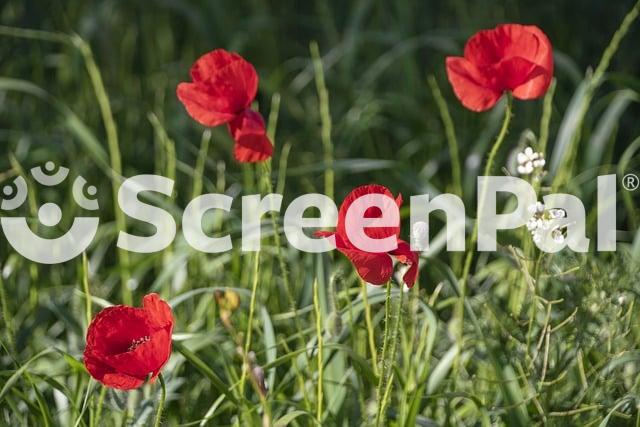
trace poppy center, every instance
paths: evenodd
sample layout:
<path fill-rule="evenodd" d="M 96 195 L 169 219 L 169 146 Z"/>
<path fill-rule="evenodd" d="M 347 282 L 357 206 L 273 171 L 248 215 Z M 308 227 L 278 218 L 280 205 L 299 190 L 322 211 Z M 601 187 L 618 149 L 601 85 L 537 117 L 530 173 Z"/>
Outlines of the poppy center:
<path fill-rule="evenodd" d="M 127 350 L 129 352 L 134 350 L 139 346 L 149 341 L 151 337 L 147 336 L 143 336 L 143 337 L 137 339 L 133 341 L 130 345 Z"/>

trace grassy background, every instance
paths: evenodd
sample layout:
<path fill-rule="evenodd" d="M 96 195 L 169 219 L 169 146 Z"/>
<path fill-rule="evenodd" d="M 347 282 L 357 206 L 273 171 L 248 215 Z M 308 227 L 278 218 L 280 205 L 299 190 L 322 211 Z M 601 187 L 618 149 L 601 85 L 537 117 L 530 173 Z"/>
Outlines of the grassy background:
<path fill-rule="evenodd" d="M 154 1 L 46 2 L 9 0 L 0 4 L 0 24 L 72 35 L 65 36 L 0 29 L 0 168 L 4 181 L 51 158 L 99 187 L 101 227 L 84 266 L 80 259 L 55 267 L 31 265 L 0 241 L 2 272 L 2 345 L 0 357 L 0 425 L 145 425 L 152 422 L 160 388 L 153 385 L 131 393 L 104 392 L 79 366 L 88 316 L 106 304 L 137 303 L 146 292 L 156 291 L 175 305 L 177 349 L 165 371 L 168 393 L 163 419 L 166 424 L 254 425 L 264 419 L 309 426 L 317 416 L 327 425 L 369 424 L 377 411 L 377 372 L 393 366 L 394 384 L 387 416 L 390 425 L 530 425 L 635 424 L 639 419 L 637 285 L 640 274 L 639 193 L 619 192 L 619 250 L 616 254 L 557 254 L 530 263 L 504 245 L 497 254 L 478 256 L 468 283 L 468 303 L 461 341 L 453 312 L 460 259 L 437 248 L 422 260 L 419 284 L 404 298 L 397 360 L 376 361 L 368 340 L 380 354 L 385 316 L 384 289 L 369 289 L 367 305 L 351 266 L 340 256 L 302 254 L 276 242 L 268 219 L 261 257 L 240 253 L 240 198 L 229 216 L 208 218 L 211 232 L 232 232 L 235 251 L 214 256 L 193 253 L 180 238 L 165 252 L 144 256 L 115 252 L 119 219 L 111 201 L 113 159 L 121 157 L 123 177 L 154 172 L 177 179 L 174 197 L 159 202 L 177 217 L 195 194 L 220 191 L 236 197 L 281 188 L 286 202 L 306 192 L 326 192 L 322 131 L 330 128 L 335 161 L 335 197 L 338 201 L 358 184 L 377 182 L 405 195 L 454 191 L 450 156 L 440 112 L 426 77 L 434 75 L 451 113 L 463 166 L 462 193 L 470 217 L 475 207 L 475 179 L 499 127 L 504 105 L 481 115 L 467 111 L 455 100 L 444 74 L 444 56 L 459 53 L 469 34 L 505 21 L 538 24 L 555 45 L 556 89 L 550 105 L 548 161 L 564 166 L 544 183 L 581 197 L 588 209 L 588 237 L 595 238 L 595 175 L 640 171 L 639 145 L 640 27 L 636 22 L 622 42 L 593 98 L 580 93 L 633 2 L 567 1 L 543 2 L 499 1 L 293 2 L 230 1 L 202 2 Z M 188 79 L 188 68 L 199 55 L 218 46 L 238 51 L 255 65 L 260 76 L 259 110 L 271 120 L 276 147 L 272 170 L 238 164 L 232 160 L 231 143 L 223 128 L 206 131 L 188 117 L 174 95 L 177 83 Z M 543 102 L 515 102 L 515 117 L 497 165 L 509 167 L 513 154 L 529 143 L 540 145 Z M 251 350 L 266 373 L 269 392 L 264 398 L 251 386 L 239 394 L 243 359 L 238 350 L 246 340 L 252 284 L 258 284 Z M 69 189 L 49 191 L 30 182 L 31 197 L 26 216 L 47 200 L 62 204 L 65 215 L 60 234 L 79 213 Z M 321 104 L 309 44 L 318 42 L 330 102 Z M 240 298 L 240 308 L 226 311 L 214 291 L 233 288 Z M 501 235 L 501 243 L 528 251 L 525 232 Z M 318 398 L 318 337 L 324 342 L 322 396 Z M 142 224 L 127 220 L 129 231 L 148 232 Z M 432 220 L 432 238 L 441 235 L 441 221 Z M 314 283 L 318 283 L 318 313 L 313 307 Z M 90 311 L 86 308 L 85 279 L 91 293 Z M 331 123 L 320 111 L 329 106 Z M 584 105 L 585 120 L 575 120 Z"/>

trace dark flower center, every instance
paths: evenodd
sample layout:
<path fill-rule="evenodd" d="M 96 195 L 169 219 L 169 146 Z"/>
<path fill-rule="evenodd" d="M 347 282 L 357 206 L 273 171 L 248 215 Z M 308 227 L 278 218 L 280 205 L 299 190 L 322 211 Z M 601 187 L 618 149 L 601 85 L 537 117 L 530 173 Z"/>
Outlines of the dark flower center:
<path fill-rule="evenodd" d="M 130 345 L 127 350 L 129 352 L 135 350 L 136 348 L 144 343 L 148 342 L 150 339 L 150 337 L 148 336 L 144 336 L 142 337 L 137 339 L 133 341 Z"/>

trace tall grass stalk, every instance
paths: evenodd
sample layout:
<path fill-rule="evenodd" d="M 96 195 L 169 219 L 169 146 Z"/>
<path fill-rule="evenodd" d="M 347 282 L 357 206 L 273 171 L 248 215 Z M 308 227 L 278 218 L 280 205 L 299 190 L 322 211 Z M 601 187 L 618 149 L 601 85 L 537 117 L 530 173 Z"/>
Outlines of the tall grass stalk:
<path fill-rule="evenodd" d="M 92 316 L 92 304 L 89 283 L 89 267 L 86 252 L 83 252 L 82 257 L 82 279 L 84 295 L 85 303 L 85 317 L 87 329 L 91 322 Z"/>
<path fill-rule="evenodd" d="M 324 393 L 323 393 L 324 371 L 323 373 L 324 361 L 324 354 L 323 350 L 324 343 L 322 325 L 322 320 L 320 304 L 320 300 L 317 277 L 313 285 L 313 299 L 315 319 L 317 346 L 317 372 L 318 376 L 317 381 L 317 404 L 316 419 L 320 425 L 322 422 Z"/>
<path fill-rule="evenodd" d="M 360 280 L 362 296 L 364 307 L 365 318 L 365 322 L 367 330 L 368 342 L 371 355 L 372 368 L 374 373 L 379 376 L 380 374 L 378 363 L 377 359 L 378 359 L 376 343 L 375 342 L 375 333 L 372 320 L 371 309 L 368 299 L 368 293 L 367 284 L 365 280 Z"/>
<path fill-rule="evenodd" d="M 332 123 L 329 106 L 329 96 L 325 81 L 322 61 L 318 45 L 316 41 L 310 43 L 310 50 L 314 68 L 316 86 L 318 95 L 321 124 L 321 134 L 324 156 L 325 170 L 324 177 L 325 195 L 333 200 L 334 198 L 334 176 L 333 153 L 333 146 L 331 138 L 332 128 Z"/>
<path fill-rule="evenodd" d="M 122 176 L 122 163 L 117 131 L 109 100 L 100 71 L 96 63 L 90 46 L 78 35 L 74 34 L 71 38 L 73 44 L 78 49 L 82 56 L 94 90 L 105 129 L 110 161 L 112 180 L 112 194 L 114 207 L 118 205 L 118 191 Z M 130 264 L 128 251 L 121 249 L 117 249 L 121 281 L 122 300 L 124 304 L 132 305 L 132 293 L 129 287 L 130 278 Z M 115 221 L 118 230 L 126 230 L 126 219 L 122 210 L 114 208 Z"/>
<path fill-rule="evenodd" d="M 102 425 L 100 422 L 103 408 L 104 404 L 104 400 L 108 389 L 104 386 L 102 386 L 95 408 L 95 416 L 92 423 L 90 423 L 90 427 L 98 426 Z"/>
<path fill-rule="evenodd" d="M 241 399 L 244 395 L 244 390 L 246 379 L 250 364 L 249 357 L 249 351 L 251 350 L 252 338 L 253 322 L 257 298 L 257 290 L 259 281 L 260 263 L 260 257 L 261 251 L 256 251 L 254 254 L 254 259 L 252 281 L 252 286 L 247 324 L 245 335 L 245 341 L 243 355 L 244 362 L 243 364 L 239 387 L 239 392 Z"/>
<path fill-rule="evenodd" d="M 428 83 L 440 114 L 443 124 L 451 162 L 452 182 L 453 193 L 463 198 L 461 164 L 457 139 L 455 132 L 455 127 L 445 100 L 441 92 L 436 79 L 434 75 L 428 75 Z M 462 253 L 458 252 L 452 252 L 451 258 L 453 269 L 456 273 L 460 273 L 462 260 Z"/>
<path fill-rule="evenodd" d="M 203 186 L 203 180 L 207 156 L 208 155 L 212 132 L 207 128 L 203 133 L 200 142 L 200 146 L 197 157 L 194 172 L 192 195 L 192 200 L 202 194 Z"/>
<path fill-rule="evenodd" d="M 440 90 L 437 82 L 435 76 L 429 75 L 427 80 L 441 117 L 443 124 L 451 162 L 452 180 L 453 192 L 462 198 L 462 183 L 461 164 L 459 154 L 459 149 L 454 124 L 445 100 Z"/>
<path fill-rule="evenodd" d="M 391 325 L 391 306 L 392 302 L 391 295 L 391 280 L 386 285 L 385 304 L 384 327 L 383 344 L 380 365 L 382 366 L 379 375 L 376 397 L 378 401 L 376 419 L 376 426 L 380 425 L 382 414 L 383 395 L 385 390 L 385 381 L 388 368 L 387 361 L 387 354 L 390 343 Z"/>

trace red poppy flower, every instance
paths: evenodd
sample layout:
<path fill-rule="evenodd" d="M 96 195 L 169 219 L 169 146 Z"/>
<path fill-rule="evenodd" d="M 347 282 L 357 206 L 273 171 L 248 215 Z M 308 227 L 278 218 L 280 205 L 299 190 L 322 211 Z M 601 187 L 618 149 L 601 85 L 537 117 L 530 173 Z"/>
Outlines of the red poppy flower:
<path fill-rule="evenodd" d="M 253 66 L 238 54 L 217 49 L 200 57 L 191 68 L 192 83 L 180 83 L 177 88 L 177 95 L 191 117 L 198 122 L 210 127 L 228 124 L 230 133 L 235 142 L 234 156 L 239 162 L 256 162 L 271 158 L 273 147 L 266 134 L 264 122 L 259 113 L 249 109 L 257 93 L 258 76 Z"/>
<path fill-rule="evenodd" d="M 388 209 L 399 209 L 402 203 L 401 195 L 394 199 L 393 194 L 386 187 L 379 185 L 366 185 L 354 189 L 345 199 L 340 207 L 336 232 L 319 231 L 314 234 L 322 237 L 335 236 L 336 248 L 352 262 L 361 278 L 374 285 L 380 285 L 389 281 L 393 273 L 393 259 L 409 267 L 403 276 L 403 280 L 410 288 L 414 285 L 417 277 L 418 269 L 418 254 L 410 250 L 409 244 L 399 238 L 400 232 L 400 225 L 387 227 L 365 227 L 363 231 L 367 237 L 374 239 L 380 239 L 392 237 L 396 239 L 397 246 L 394 250 L 379 253 L 364 251 L 352 243 L 347 234 L 347 212 L 353 203 L 357 200 L 368 195 L 379 194 L 390 197 L 389 205 L 383 205 L 382 209 L 376 206 L 369 207 L 364 213 L 364 218 L 380 218 L 384 216 Z"/>
<path fill-rule="evenodd" d="M 478 112 L 487 110 L 493 107 L 505 91 L 511 91 L 515 98 L 526 100 L 539 98 L 545 94 L 550 84 L 553 73 L 553 64 L 552 47 L 548 38 L 538 27 L 515 24 L 504 24 L 493 29 L 480 31 L 471 37 L 466 43 L 463 57 L 446 57 L 446 66 L 448 78 L 456 95 L 465 107 Z"/>
<path fill-rule="evenodd" d="M 84 354 L 84 364 L 92 377 L 109 387 L 124 390 L 139 388 L 148 377 L 152 383 L 168 360 L 171 353 L 171 339 L 174 322 L 170 306 L 155 293 L 144 296 L 143 307 L 139 308 L 121 305 L 106 308 L 97 314 L 89 326 L 87 334 L 87 342 Z"/>

